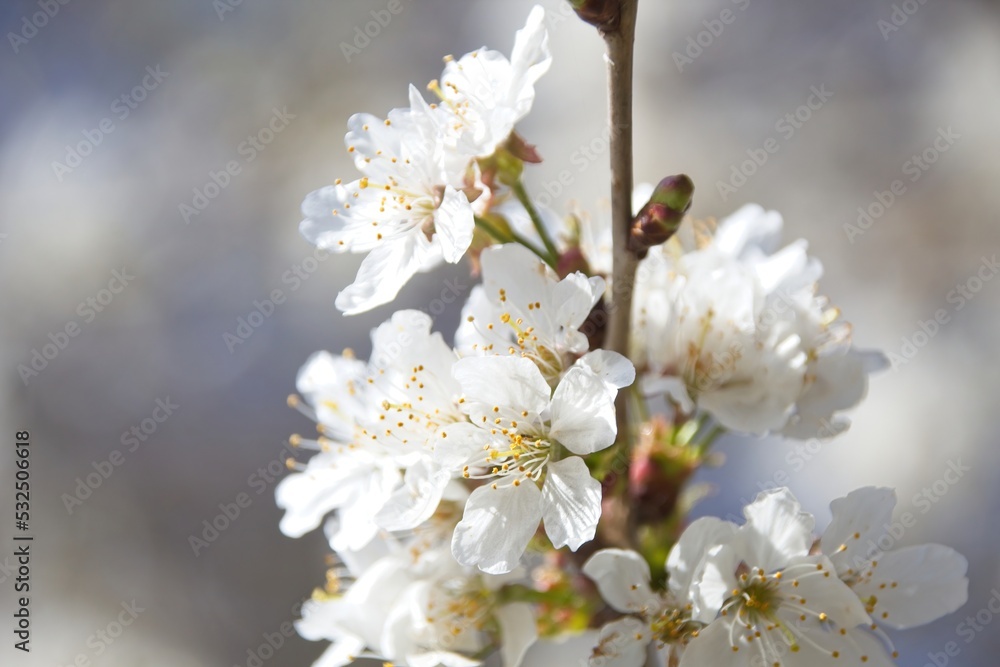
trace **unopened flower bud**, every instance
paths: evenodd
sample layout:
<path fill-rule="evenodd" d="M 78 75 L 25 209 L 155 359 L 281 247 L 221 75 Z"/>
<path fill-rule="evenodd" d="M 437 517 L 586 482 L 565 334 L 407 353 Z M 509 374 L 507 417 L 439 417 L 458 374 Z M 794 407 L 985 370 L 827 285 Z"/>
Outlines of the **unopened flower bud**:
<path fill-rule="evenodd" d="M 603 31 L 613 30 L 617 25 L 620 17 L 621 7 L 621 0 L 568 0 L 581 19 Z"/>
<path fill-rule="evenodd" d="M 687 176 L 682 174 L 665 178 L 656 186 L 650 199 L 640 210 L 633 222 L 628 247 L 641 258 L 645 256 L 649 248 L 665 243 L 677 231 L 686 212 L 691 205 L 694 188 L 693 181 Z"/>
<path fill-rule="evenodd" d="M 556 267 L 557 273 L 560 279 L 564 278 L 571 273 L 575 272 L 579 272 L 590 275 L 590 268 L 586 258 L 582 251 L 577 245 L 566 250 L 559 255 Z"/>

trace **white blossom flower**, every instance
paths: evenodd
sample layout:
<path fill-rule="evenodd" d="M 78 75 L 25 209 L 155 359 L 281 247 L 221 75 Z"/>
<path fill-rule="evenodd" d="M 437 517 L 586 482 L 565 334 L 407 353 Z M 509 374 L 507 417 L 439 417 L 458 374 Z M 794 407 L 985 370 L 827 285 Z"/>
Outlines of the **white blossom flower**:
<path fill-rule="evenodd" d="M 831 502 L 832 520 L 820 542 L 820 547 L 834 565 L 837 575 L 858 595 L 876 624 L 894 629 L 907 629 L 926 624 L 955 611 L 965 604 L 968 598 L 967 560 L 951 548 L 937 544 L 924 544 L 893 549 L 898 536 L 889 533 L 893 526 L 892 514 L 896 503 L 895 491 L 886 488 L 864 487 Z"/>
<path fill-rule="evenodd" d="M 652 250 L 639 268 L 636 290 L 632 348 L 634 357 L 643 361 L 647 388 L 672 391 L 680 404 L 696 403 L 729 429 L 751 433 L 781 432 L 792 437 L 832 436 L 847 427 L 847 421 L 834 414 L 857 404 L 865 394 L 868 374 L 881 364 L 882 355 L 859 352 L 850 345 L 850 326 L 836 322 L 840 313 L 814 294 L 822 269 L 819 262 L 807 255 L 804 241 L 777 249 L 782 222 L 779 215 L 751 205 L 738 210 L 713 231 L 687 219 L 673 240 Z"/>
<path fill-rule="evenodd" d="M 871 636 L 850 631 L 871 621 L 856 594 L 836 576 L 834 565 L 823 555 L 811 555 L 813 518 L 804 512 L 786 488 L 760 494 L 755 502 L 745 508 L 747 523 L 735 530 L 731 539 L 708 550 L 696 569 L 691 585 L 694 619 L 709 624 L 691 640 L 680 659 L 680 667 L 775 665 L 786 667 L 844 664 L 892 665 L 883 646 Z"/>
<path fill-rule="evenodd" d="M 473 207 L 465 193 L 459 190 L 464 172 L 454 173 L 446 169 L 439 128 L 431 109 L 411 87 L 411 108 L 393 110 L 385 120 L 366 114 L 355 114 L 349 121 L 345 140 L 363 177 L 349 183 L 339 182 L 308 194 L 302 206 L 304 217 L 300 229 L 305 237 L 320 248 L 334 252 L 367 253 L 354 283 L 338 294 L 336 306 L 347 314 L 359 313 L 390 301 L 415 273 L 429 270 L 444 261 L 459 262 L 471 242 L 475 224 Z"/>
<path fill-rule="evenodd" d="M 580 457 L 611 446 L 616 436 L 614 397 L 604 379 L 582 363 L 567 371 L 553 392 L 533 361 L 515 356 L 466 357 L 455 364 L 454 373 L 463 389 L 462 405 L 471 422 L 443 428 L 434 453 L 439 465 L 462 472 L 464 478 L 485 480 L 468 498 L 463 519 L 456 527 L 452 544 L 456 560 L 494 574 L 513 570 L 542 519 L 547 534 L 556 548 L 568 545 L 573 550 L 593 538 L 601 510 L 601 488 Z"/>
<path fill-rule="evenodd" d="M 315 418 L 322 433 L 331 439 L 340 442 L 348 442 L 354 435 L 356 422 L 363 421 L 371 409 L 367 388 L 367 365 L 354 357 L 350 350 L 341 355 L 333 355 L 324 350 L 313 354 L 300 369 L 296 381 L 296 389 L 315 410 Z"/>
<path fill-rule="evenodd" d="M 337 296 L 336 307 L 350 315 L 390 302 L 413 275 L 430 270 L 442 262 L 457 263 L 470 245 L 475 227 L 473 202 L 485 187 L 475 176 L 474 158 L 488 156 L 511 135 L 515 123 L 529 113 L 534 97 L 534 84 L 550 65 L 543 9 L 534 7 L 525 28 L 518 32 L 510 61 L 496 51 L 481 49 L 447 63 L 440 82 L 431 84 L 441 102 L 430 106 L 411 85 L 410 107 L 395 109 L 384 120 L 367 113 L 350 117 L 345 142 L 362 177 L 349 183 L 340 181 L 309 194 L 302 205 L 304 219 L 299 229 L 308 240 L 328 251 L 366 254 L 355 282 Z"/>
<path fill-rule="evenodd" d="M 336 356 L 322 351 L 313 355 L 300 370 L 296 386 L 311 407 L 323 436 L 314 441 L 294 435 L 289 442 L 298 448 L 319 450 L 305 466 L 284 478 L 275 490 L 276 504 L 286 512 L 280 523 L 281 531 L 290 537 L 299 537 L 319 526 L 326 514 L 338 509 L 342 515 L 338 532 L 330 539 L 335 548 L 358 549 L 374 537 L 378 527 L 373 522 L 376 511 L 386 503 L 401 479 L 398 464 L 382 451 L 358 448 L 353 444 L 361 422 L 374 415 L 367 383 L 367 365 L 354 359 L 352 355 Z"/>
<path fill-rule="evenodd" d="M 419 576 L 406 587 L 388 615 L 381 645 L 386 657 L 412 667 L 466 667 L 482 664 L 475 656 L 497 643 L 505 666 L 518 667 L 527 649 L 537 638 L 535 617 L 530 605 L 523 603 L 500 604 L 496 596 L 496 588 L 519 578 L 491 576 L 458 565 L 445 544 L 421 554 L 412 570 Z"/>
<path fill-rule="evenodd" d="M 460 156 L 483 157 L 491 155 L 510 135 L 516 123 L 529 113 L 535 97 L 534 85 L 551 65 L 547 31 L 544 24 L 544 9 L 536 5 L 529 14 L 525 27 L 517 32 L 510 60 L 497 51 L 482 48 L 467 54 L 456 60 L 448 59 L 439 84 L 433 81 L 430 87 L 440 98 L 439 109 L 443 111 L 443 129 L 447 145 Z"/>
<path fill-rule="evenodd" d="M 300 373 L 298 387 L 316 411 L 324 437 L 314 441 L 293 436 L 292 444 L 321 450 L 299 471 L 281 480 L 276 490 L 277 504 L 287 511 L 281 522 L 282 531 L 295 538 L 319 526 L 326 513 L 339 512 L 338 531 L 330 538 L 334 549 L 359 549 L 381 530 L 412 530 L 432 515 L 447 492 L 453 498 L 465 496 L 448 487 L 451 475 L 430 465 L 431 445 L 440 427 L 466 417 L 457 404 L 460 387 L 450 372 L 457 357 L 439 335 L 431 332 L 431 318 L 417 311 L 399 311 L 372 332 L 373 350 L 369 364 L 321 353 L 313 356 Z"/>
<path fill-rule="evenodd" d="M 442 498 L 448 493 L 452 499 L 463 498 L 462 491 L 449 486 L 452 474 L 431 464 L 430 456 L 441 429 L 455 422 L 465 422 L 467 418 L 458 403 L 461 387 L 451 373 L 458 357 L 438 333 L 432 333 L 432 319 L 421 311 L 400 311 L 373 332 L 372 376 L 369 388 L 377 404 L 376 417 L 368 422 L 362 432 L 361 439 L 397 455 L 401 467 L 405 468 L 404 480 L 380 510 L 376 520 L 380 527 L 390 530 L 406 530 L 416 528 L 434 512 Z"/>
<path fill-rule="evenodd" d="M 598 277 L 589 278 L 581 273 L 573 273 L 560 280 L 550 268 L 522 245 L 505 244 L 485 249 L 481 256 L 483 284 L 474 289 L 463 311 L 462 322 L 456 334 L 456 347 L 465 354 L 516 354 L 531 360 L 539 367 L 546 379 L 554 382 L 572 362 L 571 356 L 587 352 L 588 338 L 580 329 L 604 290 L 604 280 Z"/>
<path fill-rule="evenodd" d="M 586 665 L 593 648 L 598 640 L 598 633 L 592 629 L 575 634 L 567 634 L 554 637 L 541 638 L 532 644 L 525 656 L 521 667 L 551 667 L 555 665 L 573 667 Z"/>
<path fill-rule="evenodd" d="M 352 583 L 342 595 L 338 590 L 328 594 L 315 596 L 303 605 L 301 619 L 295 624 L 298 632 L 303 638 L 313 641 L 332 641 L 331 645 L 314 664 L 314 667 L 342 667 L 353 663 L 359 657 L 382 654 L 381 645 L 388 615 L 404 590 L 414 579 L 404 560 L 392 557 L 386 557 L 375 562 Z"/>
<path fill-rule="evenodd" d="M 326 590 L 317 592 L 303 608 L 303 619 L 296 625 L 301 635 L 310 640 L 330 640 L 334 642 L 315 665 L 323 667 L 339 667 L 362 657 L 373 657 L 412 667 L 470 667 L 482 664 L 480 656 L 492 646 L 498 646 L 505 666 L 518 667 L 525 653 L 537 638 L 534 612 L 528 604 L 501 602 L 496 591 L 504 584 L 520 581 L 520 577 L 497 577 L 460 566 L 453 558 L 447 545 L 439 542 L 428 543 L 417 537 L 408 541 L 388 543 L 389 553 L 372 561 L 366 562 L 353 583 L 340 580 L 336 571 L 329 572 Z"/>
<path fill-rule="evenodd" d="M 615 610 L 629 615 L 604 625 L 589 657 L 590 667 L 641 667 L 645 665 L 650 644 L 670 655 L 676 656 L 703 625 L 692 620 L 686 596 L 675 597 L 673 592 L 657 593 L 651 589 L 649 566 L 643 557 L 636 552 L 618 549 L 604 549 L 594 554 L 583 566 L 583 572 L 594 582 L 605 601 Z"/>
<path fill-rule="evenodd" d="M 360 549 L 379 532 L 374 519 L 378 512 L 389 500 L 401 481 L 401 475 L 397 465 L 390 459 L 362 450 L 345 447 L 336 451 L 321 452 L 312 457 L 302 469 L 285 477 L 278 485 L 275 493 L 277 505 L 286 511 L 279 525 L 283 533 L 291 537 L 299 537 L 319 526 L 325 515 L 336 510 L 341 518 L 338 533 L 330 538 L 333 548 Z"/>

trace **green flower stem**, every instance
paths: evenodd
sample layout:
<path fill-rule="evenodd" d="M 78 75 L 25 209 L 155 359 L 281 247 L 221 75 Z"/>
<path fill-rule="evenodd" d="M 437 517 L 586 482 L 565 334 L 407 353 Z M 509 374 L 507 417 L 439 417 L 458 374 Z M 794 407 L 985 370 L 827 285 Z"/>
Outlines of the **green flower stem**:
<path fill-rule="evenodd" d="M 554 260 L 550 263 L 553 267 L 559 256 L 559 252 L 545 227 L 544 223 L 538 211 L 533 202 L 527 193 L 522 181 L 518 180 L 512 187 L 516 197 L 525 208 L 549 255 Z"/>
<path fill-rule="evenodd" d="M 550 257 L 546 253 L 539 249 L 528 239 L 513 230 L 504 230 L 499 227 L 489 220 L 479 216 L 475 216 L 475 225 L 480 228 L 496 241 L 502 243 L 517 243 L 524 246 L 541 259 L 552 268 L 556 269 L 556 261 L 554 257 Z"/>

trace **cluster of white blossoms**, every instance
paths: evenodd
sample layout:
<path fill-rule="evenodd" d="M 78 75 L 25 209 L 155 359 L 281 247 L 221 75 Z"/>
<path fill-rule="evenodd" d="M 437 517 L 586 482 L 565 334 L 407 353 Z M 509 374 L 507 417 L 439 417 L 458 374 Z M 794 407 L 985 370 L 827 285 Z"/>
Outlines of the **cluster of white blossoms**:
<path fill-rule="evenodd" d="M 511 137 L 515 124 L 529 112 L 534 99 L 534 84 L 548 69 L 551 61 L 543 10 L 537 6 L 530 14 L 525 28 L 518 32 L 510 60 L 496 51 L 481 48 L 456 60 L 448 58 L 440 80 L 428 86 L 439 99 L 429 104 L 414 87 L 410 87 L 410 107 L 391 110 L 385 120 L 363 112 L 350 117 L 345 141 L 361 177 L 349 182 L 339 181 L 308 195 L 303 204 L 304 219 L 300 228 L 306 238 L 325 250 L 366 254 L 355 282 L 338 295 L 336 305 L 346 313 L 358 313 L 391 301 L 411 277 L 446 262 L 457 263 L 472 244 L 476 216 L 487 212 L 496 194 L 482 177 L 479 159 L 488 158 Z"/>
<path fill-rule="evenodd" d="M 848 426 L 841 412 L 858 405 L 883 357 L 853 348 L 849 327 L 816 291 L 822 269 L 801 241 L 780 247 L 781 217 L 749 205 L 718 224 L 684 218 L 694 186 L 682 175 L 636 191 L 636 217 L 627 248 L 639 261 L 634 285 L 611 284 L 611 231 L 577 214 L 564 219 L 532 202 L 522 181 L 525 164 L 539 157 L 513 130 L 533 104 L 535 83 L 550 65 L 543 11 L 536 6 L 517 35 L 510 59 L 484 48 L 447 62 L 430 104 L 411 86 L 409 108 L 392 110 L 385 119 L 361 113 L 349 119 L 346 143 L 361 176 L 308 194 L 300 231 L 325 250 L 366 254 L 355 282 L 337 295 L 336 306 L 349 315 L 390 302 L 413 275 L 466 256 L 482 282 L 468 293 L 457 330 L 446 339 L 419 310 L 398 310 L 372 332 L 370 356 L 317 352 L 301 367 L 290 403 L 316 422 L 316 437 L 291 436 L 290 443 L 305 454 L 275 489 L 283 533 L 296 538 L 322 526 L 334 554 L 325 584 L 305 607 L 297 628 L 304 638 L 331 642 L 316 666 L 338 667 L 368 656 L 401 667 L 472 667 L 498 655 L 505 667 L 568 665 L 770 666 L 890 664 L 893 648 L 882 628 L 903 629 L 926 623 L 958 608 L 967 599 L 966 560 L 949 548 L 933 544 L 885 552 L 881 532 L 891 519 L 895 496 L 886 489 L 863 488 L 833 503 L 833 521 L 821 539 L 813 536 L 813 520 L 786 489 L 765 493 L 747 508 L 743 526 L 710 517 L 696 520 L 677 538 L 691 504 L 681 495 L 718 435 L 727 431 L 801 438 L 832 437 Z M 628 350 L 601 349 L 608 320 L 623 289 L 635 289 Z"/>
<path fill-rule="evenodd" d="M 896 653 L 882 628 L 907 629 L 926 624 L 958 609 L 968 598 L 967 560 L 947 546 L 928 544 L 885 551 L 880 546 L 897 499 L 891 490 L 866 487 L 832 502 L 833 520 L 819 541 L 813 535 L 814 521 L 786 488 L 765 492 L 743 510 L 747 521 L 742 526 L 710 517 L 698 519 L 686 529 L 666 559 L 668 589 L 658 594 L 651 589 L 648 563 L 634 551 L 607 549 L 595 553 L 582 569 L 595 582 L 607 603 L 625 616 L 604 626 L 589 664 L 610 667 L 642 667 L 650 645 L 679 667 L 862 665 L 891 665 Z"/>
<path fill-rule="evenodd" d="M 867 392 L 868 374 L 886 365 L 881 353 L 859 351 L 851 345 L 851 326 L 839 320 L 840 312 L 815 292 L 823 267 L 809 254 L 803 239 L 780 248 L 781 215 L 749 204 L 716 225 L 687 219 L 669 242 L 653 248 L 638 268 L 634 303 L 632 356 L 642 374 L 646 392 L 666 391 L 684 411 L 696 404 L 728 429 L 749 434 L 779 433 L 792 438 L 832 437 L 846 428 L 849 423 L 836 413 L 856 406 Z"/>

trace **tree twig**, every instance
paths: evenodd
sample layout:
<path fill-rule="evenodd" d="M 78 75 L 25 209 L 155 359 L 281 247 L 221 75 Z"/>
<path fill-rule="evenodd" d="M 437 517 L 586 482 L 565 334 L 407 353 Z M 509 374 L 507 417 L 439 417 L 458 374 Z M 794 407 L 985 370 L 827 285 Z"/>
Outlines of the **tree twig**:
<path fill-rule="evenodd" d="M 633 217 L 631 201 L 633 186 L 632 107 L 633 50 L 638 0 L 620 0 L 620 18 L 613 29 L 602 32 L 607 48 L 609 104 L 612 232 L 613 242 L 612 299 L 608 308 L 609 324 L 606 348 L 625 355 L 628 351 L 630 321 L 637 260 L 635 254 L 627 248 Z M 631 440 L 628 410 L 628 392 L 619 392 L 616 404 L 619 444 L 626 451 L 631 445 Z M 628 512 L 628 534 L 633 547 L 636 537 L 632 513 Z"/>

